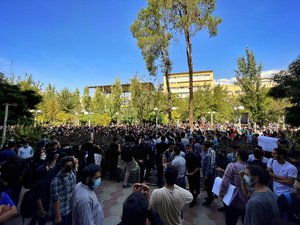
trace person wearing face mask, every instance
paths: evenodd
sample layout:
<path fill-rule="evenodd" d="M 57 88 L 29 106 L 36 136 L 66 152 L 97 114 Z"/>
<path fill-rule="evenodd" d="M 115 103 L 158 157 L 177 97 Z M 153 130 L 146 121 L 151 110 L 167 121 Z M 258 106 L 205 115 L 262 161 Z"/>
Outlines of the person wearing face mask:
<path fill-rule="evenodd" d="M 74 189 L 72 199 L 72 217 L 73 225 L 103 225 L 104 217 L 103 211 L 101 206 L 95 193 L 95 190 L 100 187 L 101 183 L 101 167 L 95 164 L 90 164 L 84 168 L 82 176 L 82 181 L 77 184 Z"/>
<path fill-rule="evenodd" d="M 76 183 L 76 174 L 75 174 L 78 169 L 78 160 L 72 156 L 66 156 L 61 159 L 61 169 L 51 183 L 50 189 L 51 195 L 51 204 L 53 208 L 54 220 L 54 224 L 67 225 L 72 225 L 72 212 L 71 214 L 72 206 L 72 196 L 73 188 Z M 73 168 L 74 165 L 74 170 Z"/>
<path fill-rule="evenodd" d="M 245 216 L 244 225 L 262 225 L 260 224 L 268 225 L 272 225 L 272 220 L 279 217 L 279 212 L 277 204 L 277 198 L 275 194 L 269 189 L 267 185 L 270 177 L 266 170 L 257 165 L 251 165 L 247 166 L 246 170 L 240 172 L 241 181 L 241 185 L 243 190 L 247 196 L 250 196 L 250 198 L 246 205 L 246 211 Z M 249 191 L 248 186 L 250 189 L 250 193 Z M 252 192 L 251 197 L 250 194 Z"/>

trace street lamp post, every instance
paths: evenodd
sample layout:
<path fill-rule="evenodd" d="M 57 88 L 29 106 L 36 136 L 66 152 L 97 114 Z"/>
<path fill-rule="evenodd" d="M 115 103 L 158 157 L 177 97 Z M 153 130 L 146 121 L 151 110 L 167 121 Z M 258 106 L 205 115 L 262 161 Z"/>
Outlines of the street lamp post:
<path fill-rule="evenodd" d="M 235 109 L 233 110 L 237 111 L 238 115 L 238 124 L 240 130 L 241 128 L 241 122 L 240 111 L 245 109 L 244 108 L 243 106 L 238 106 L 233 108 Z"/>
<path fill-rule="evenodd" d="M 157 127 L 158 124 L 158 108 L 156 107 L 154 108 L 155 114 L 155 123 Z"/>
<path fill-rule="evenodd" d="M 3 147 L 6 137 L 7 124 L 8 114 L 9 106 L 17 106 L 17 104 L 13 104 L 6 103 L 2 104 L 5 105 L 5 109 L 4 122 L 3 128 L 2 141 L 2 145 Z"/>
<path fill-rule="evenodd" d="M 36 127 L 37 118 L 35 117 L 37 117 L 37 113 L 41 113 L 41 110 L 28 110 L 33 113 L 34 113 L 34 127 Z"/>
<path fill-rule="evenodd" d="M 213 119 L 213 114 L 217 113 L 214 111 L 211 112 L 208 112 L 209 115 L 210 113 L 211 119 L 211 126 L 213 127 L 214 122 Z"/>

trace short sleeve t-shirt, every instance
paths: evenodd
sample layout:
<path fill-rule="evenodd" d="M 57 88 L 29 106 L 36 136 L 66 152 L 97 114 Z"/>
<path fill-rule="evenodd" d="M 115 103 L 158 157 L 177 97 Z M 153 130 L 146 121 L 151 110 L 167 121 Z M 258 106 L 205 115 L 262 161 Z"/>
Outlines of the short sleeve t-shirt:
<path fill-rule="evenodd" d="M 274 174 L 279 176 L 286 177 L 286 178 L 289 177 L 296 178 L 297 176 L 297 168 L 288 162 L 283 163 L 285 164 L 279 164 L 277 160 L 269 160 L 267 166 L 269 168 L 271 168 Z M 292 186 L 290 186 L 280 183 L 276 181 L 273 181 L 273 188 L 274 192 L 277 196 L 281 196 L 280 195 L 287 192 L 292 193 L 294 190 Z"/>

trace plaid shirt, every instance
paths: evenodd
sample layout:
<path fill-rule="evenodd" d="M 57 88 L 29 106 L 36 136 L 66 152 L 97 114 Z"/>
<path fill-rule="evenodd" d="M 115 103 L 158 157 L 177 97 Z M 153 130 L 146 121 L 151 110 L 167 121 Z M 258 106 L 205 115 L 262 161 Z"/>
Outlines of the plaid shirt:
<path fill-rule="evenodd" d="M 60 171 L 51 183 L 50 192 L 51 190 L 51 199 L 52 205 L 58 200 L 59 200 L 60 206 L 60 210 L 61 216 L 64 216 L 71 212 L 72 206 L 72 200 L 71 202 L 72 196 L 73 188 L 76 183 L 76 176 L 74 172 L 75 171 L 71 171 L 69 175 L 65 175 L 62 171 Z"/>
<path fill-rule="evenodd" d="M 216 157 L 216 153 L 211 147 L 208 151 L 208 153 L 211 157 L 211 162 L 210 165 L 211 163 L 211 168 L 214 169 L 215 167 Z"/>
<path fill-rule="evenodd" d="M 241 184 L 241 180 L 239 174 L 240 171 L 244 171 L 246 168 L 246 164 L 237 162 L 238 163 L 231 163 L 227 165 L 223 178 L 220 189 L 219 195 L 224 196 L 226 193 L 230 184 L 236 186 L 237 190 L 237 194 L 233 200 L 231 204 L 237 208 L 243 210 L 245 209 L 245 206 L 247 202 L 247 198 L 242 191 Z"/>

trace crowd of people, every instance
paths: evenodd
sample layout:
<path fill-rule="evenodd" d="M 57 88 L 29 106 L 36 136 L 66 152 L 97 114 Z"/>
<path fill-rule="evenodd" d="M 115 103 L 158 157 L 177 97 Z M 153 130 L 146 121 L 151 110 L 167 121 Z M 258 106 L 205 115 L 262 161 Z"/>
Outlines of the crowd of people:
<path fill-rule="evenodd" d="M 2 148 L 0 154 L 1 175 L 0 186 L 1 197 L 0 202 L 0 224 L 19 214 L 16 208 L 18 203 L 22 187 L 30 190 L 33 204 L 30 225 L 45 224 L 51 218 L 55 224 L 103 224 L 105 215 L 94 191 L 100 186 L 102 176 L 120 183 L 123 188 L 132 188 L 133 192 L 124 203 L 120 225 L 142 225 L 147 220 L 154 224 L 176 225 L 182 224 L 182 209 L 187 204 L 192 208 L 202 200 L 199 196 L 201 190 L 208 194 L 201 206 L 211 207 L 217 199 L 212 190 L 215 178 L 221 177 L 222 181 L 218 197 L 221 201 L 227 192 L 229 185 L 234 185 L 238 191 L 231 204 L 218 209 L 220 213 L 224 212 L 226 225 L 235 225 L 240 217 L 244 225 L 287 223 L 300 224 L 300 178 L 298 173 L 300 162 L 300 139 L 292 141 L 285 138 L 284 133 L 271 130 L 262 130 L 259 134 L 249 129 L 240 130 L 234 127 L 228 127 L 212 130 L 197 128 L 193 131 L 187 127 L 169 126 L 136 126 L 84 127 L 52 127 L 44 128 L 42 140 L 34 144 L 24 136 L 20 141 L 10 138 Z M 260 134 L 277 138 L 278 148 L 273 149 L 272 153 L 266 152 L 258 144 L 257 138 Z M 157 188 L 150 193 L 146 183 L 151 177 L 155 177 Z M 100 135 L 101 143 L 97 141 Z"/>

